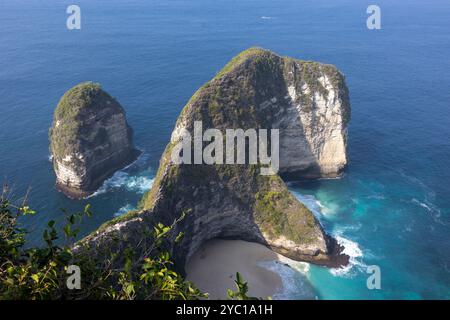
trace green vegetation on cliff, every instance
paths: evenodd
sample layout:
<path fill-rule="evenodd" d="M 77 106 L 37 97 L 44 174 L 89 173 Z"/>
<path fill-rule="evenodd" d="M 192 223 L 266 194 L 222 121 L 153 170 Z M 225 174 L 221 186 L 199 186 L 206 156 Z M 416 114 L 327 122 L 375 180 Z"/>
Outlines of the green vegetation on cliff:
<path fill-rule="evenodd" d="M 146 225 L 156 220 L 167 224 L 172 219 L 189 212 L 176 230 L 186 234 L 179 246 L 171 248 L 174 258 L 182 266 L 204 241 L 213 237 L 226 237 L 258 242 L 268 246 L 276 251 L 294 259 L 323 263 L 331 259 L 327 236 L 312 212 L 292 195 L 279 175 L 261 176 L 261 165 L 247 164 L 238 165 L 226 164 L 205 165 L 176 164 L 171 161 L 171 154 L 180 137 L 180 130 L 187 130 L 193 136 L 194 121 L 202 121 L 203 130 L 214 128 L 222 131 L 228 129 L 271 129 L 280 110 L 292 108 L 291 91 L 298 90 L 300 98 L 307 100 L 300 106 L 305 109 L 314 105 L 312 101 L 317 93 L 328 99 L 329 84 L 334 91 L 345 90 L 343 78 L 334 66 L 286 58 L 259 48 L 252 48 L 241 53 L 223 68 L 217 75 L 198 90 L 184 107 L 177 122 L 172 141 L 168 143 L 161 157 L 160 164 L 152 188 L 141 199 L 139 209 L 104 224 L 101 228 L 86 239 L 86 243 L 103 243 L 103 247 L 116 246 L 121 253 L 122 249 L 116 242 L 126 236 L 124 243 L 141 244 L 136 237 Z"/>
<path fill-rule="evenodd" d="M 196 120 L 207 121 L 211 119 L 213 125 L 218 126 L 223 123 L 225 118 L 237 126 L 250 125 L 263 127 L 271 121 L 263 117 L 258 117 L 256 113 L 257 106 L 252 102 L 252 98 L 255 93 L 255 87 L 268 87 L 272 93 L 287 90 L 283 78 L 293 77 L 292 82 L 296 91 L 301 91 L 305 84 L 311 93 L 305 93 L 301 98 L 302 107 L 306 110 L 312 110 L 314 103 L 313 93 L 317 92 L 327 99 L 329 92 L 323 85 L 323 77 L 326 76 L 332 86 L 342 92 L 342 97 L 346 111 L 345 122 L 350 121 L 349 99 L 344 77 L 334 65 L 320 63 L 313 61 L 298 60 L 293 58 L 280 56 L 268 50 L 256 47 L 252 47 L 242 52 L 236 56 L 208 82 L 195 92 L 181 112 L 180 118 L 190 117 Z M 207 111 L 202 107 L 191 108 L 193 104 L 209 106 Z"/>
<path fill-rule="evenodd" d="M 175 266 L 169 253 L 164 249 L 164 245 L 174 232 L 174 228 L 183 218 L 176 219 L 170 227 L 157 222 L 153 227 L 153 245 L 147 249 L 146 255 L 142 260 L 132 246 L 126 249 L 122 258 L 114 252 L 106 252 L 101 260 L 85 251 L 77 252 L 71 244 L 77 236 L 79 224 L 83 218 L 92 216 L 89 204 L 82 212 L 71 214 L 65 211 L 66 223 L 62 229 L 66 245 L 56 245 L 61 235 L 57 228 L 55 221 L 49 221 L 46 229 L 43 234 L 44 247 L 30 247 L 25 238 L 27 231 L 19 225 L 18 220 L 37 213 L 23 203 L 16 205 L 9 200 L 5 191 L 0 196 L 0 300 L 139 300 L 143 299 L 170 300 L 195 300 L 208 297 L 208 293 L 203 293 L 174 270 Z M 248 296 L 248 285 L 240 275 L 236 273 L 236 291 L 228 290 L 228 298 L 243 300 L 258 298 Z M 80 268 L 79 280 L 73 278 L 77 271 L 69 270 L 69 266 Z M 175 243 L 180 242 L 184 234 L 179 232 L 175 238 Z M 114 262 L 119 260 L 121 264 Z"/>
<path fill-rule="evenodd" d="M 52 154 L 63 155 L 67 154 L 79 147 L 79 143 L 78 139 L 79 133 L 82 123 L 81 124 L 80 114 L 105 105 L 110 105 L 116 108 L 121 108 L 117 101 L 101 88 L 101 84 L 90 82 L 83 82 L 68 90 L 61 98 L 54 113 L 53 125 L 49 132 Z M 100 139 L 103 137 L 97 137 Z"/>
<path fill-rule="evenodd" d="M 100 260 L 91 255 L 74 251 L 69 245 L 61 246 L 56 244 L 60 236 L 54 221 L 50 221 L 47 228 L 43 234 L 43 239 L 46 245 L 41 248 L 31 248 L 26 245 L 25 230 L 18 225 L 18 218 L 36 213 L 23 204 L 16 207 L 3 193 L 0 197 L 0 300 L 12 300 L 23 299 L 27 300 L 84 299 L 107 299 L 122 300 L 145 299 L 195 299 L 208 296 L 199 291 L 192 283 L 185 281 L 183 277 L 173 270 L 173 263 L 168 252 L 162 249 L 163 244 L 173 231 L 173 225 L 167 226 L 160 224 L 155 224 L 153 233 L 154 245 L 147 252 L 147 256 L 142 260 L 138 260 L 134 248 L 127 248 L 121 267 L 117 267 L 114 263 L 119 258 L 113 251 Z M 67 243 L 72 243 L 76 237 L 78 230 L 77 226 L 83 217 L 92 215 L 88 205 L 83 212 L 72 214 L 66 213 L 66 224 L 62 229 Z M 74 288 L 70 289 L 67 284 L 67 280 L 71 274 L 66 272 L 71 264 L 79 267 L 82 273 L 78 284 L 74 282 Z M 177 239 L 183 236 L 178 234 Z"/>
<path fill-rule="evenodd" d="M 171 143 L 169 143 L 161 158 L 160 165 L 152 189 L 141 199 L 141 208 L 152 211 L 159 200 L 174 203 L 185 200 L 182 188 L 201 188 L 202 185 L 215 182 L 222 184 L 231 193 L 231 197 L 246 205 L 252 213 L 254 219 L 261 231 L 273 238 L 284 237 L 289 240 L 304 244 L 312 243 L 318 235 L 317 222 L 311 212 L 291 194 L 279 176 L 260 176 L 258 165 L 217 165 L 213 166 L 203 165 L 176 165 L 170 162 Z M 270 128 L 270 118 L 258 113 L 259 99 L 269 99 L 270 95 L 259 98 L 254 87 L 261 87 L 274 93 L 283 90 L 284 81 L 282 78 L 293 68 L 301 68 L 301 77 L 293 82 L 300 87 L 305 82 L 314 90 L 325 90 L 318 79 L 325 73 L 333 80 L 338 70 L 332 66 L 281 57 L 267 50 L 259 48 L 251 48 L 244 51 L 231 60 L 214 78 L 199 89 L 191 98 L 184 108 L 178 121 L 190 131 L 194 121 L 201 120 L 204 127 L 223 128 Z M 195 198 L 190 205 L 195 206 Z"/>

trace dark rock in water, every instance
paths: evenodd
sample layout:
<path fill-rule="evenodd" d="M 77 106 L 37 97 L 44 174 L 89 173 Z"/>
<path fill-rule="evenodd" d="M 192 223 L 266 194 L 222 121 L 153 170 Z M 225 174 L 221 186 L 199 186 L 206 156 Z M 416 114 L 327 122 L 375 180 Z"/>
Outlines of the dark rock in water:
<path fill-rule="evenodd" d="M 73 87 L 64 94 L 55 110 L 53 124 L 50 130 L 50 148 L 54 168 L 56 175 L 56 188 L 71 198 L 83 198 L 93 193 L 100 187 L 102 183 L 116 171 L 123 168 L 131 163 L 136 159 L 140 152 L 134 148 L 132 137 L 133 133 L 125 118 L 125 111 L 118 102 L 102 89 L 100 85 L 90 82 L 84 82 Z"/>
<path fill-rule="evenodd" d="M 260 165 L 246 163 L 241 165 L 217 164 L 213 165 L 201 164 L 194 165 L 174 163 L 171 153 L 182 137 L 182 132 L 188 132 L 193 136 L 195 121 L 201 121 L 204 129 L 215 128 L 221 130 L 240 128 L 244 130 L 256 128 L 280 129 L 280 173 L 311 177 L 337 176 L 346 163 L 346 128 L 350 115 L 347 90 L 343 77 L 334 66 L 285 58 L 263 49 L 252 48 L 235 57 L 219 74 L 195 93 L 182 111 L 162 158 L 152 189 L 141 200 L 142 209 L 126 215 L 107 224 L 83 241 L 91 248 L 106 248 L 118 251 L 131 247 L 141 251 L 153 241 L 148 235 L 153 223 L 171 224 L 173 220 L 186 213 L 186 218 L 175 228 L 184 233 L 183 241 L 170 249 L 179 266 L 183 266 L 205 241 L 215 238 L 239 239 L 261 243 L 290 258 L 333 267 L 348 264 L 348 256 L 342 254 L 342 249 L 337 242 L 326 234 L 314 214 L 292 195 L 279 175 L 260 175 Z"/>

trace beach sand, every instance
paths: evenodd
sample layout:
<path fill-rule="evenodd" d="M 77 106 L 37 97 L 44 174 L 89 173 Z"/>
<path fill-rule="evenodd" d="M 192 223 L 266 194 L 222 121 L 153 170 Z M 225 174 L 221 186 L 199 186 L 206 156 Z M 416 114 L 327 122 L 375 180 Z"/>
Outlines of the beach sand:
<path fill-rule="evenodd" d="M 280 276 L 276 273 L 258 265 L 258 262 L 274 260 L 279 260 L 279 255 L 262 245 L 254 243 L 238 240 L 223 240 L 215 239 L 207 242 L 197 251 L 186 265 L 187 280 L 193 282 L 201 291 L 209 293 L 209 299 L 223 299 L 227 298 L 227 289 L 237 290 L 234 281 L 236 272 L 240 273 L 248 284 L 249 288 L 249 295 L 258 297 L 267 298 L 282 290 L 282 281 Z"/>

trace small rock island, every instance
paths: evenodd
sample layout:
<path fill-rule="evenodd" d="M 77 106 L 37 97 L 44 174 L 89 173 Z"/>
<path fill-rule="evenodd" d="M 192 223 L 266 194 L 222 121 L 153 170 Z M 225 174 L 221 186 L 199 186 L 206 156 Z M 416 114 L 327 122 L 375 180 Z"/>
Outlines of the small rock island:
<path fill-rule="evenodd" d="M 107 223 L 81 242 L 97 253 L 107 249 L 120 253 L 128 247 L 143 250 L 154 241 L 149 235 L 154 224 L 159 222 L 168 225 L 180 216 L 187 215 L 175 229 L 185 234 L 182 241 L 171 248 L 171 254 L 181 269 L 202 244 L 213 238 L 236 239 L 260 243 L 283 255 L 296 260 L 311 262 L 331 267 L 346 265 L 349 258 L 335 239 L 328 235 L 312 212 L 291 194 L 281 177 L 289 179 L 332 177 L 338 176 L 347 164 L 346 144 L 347 140 L 347 127 L 350 117 L 350 103 L 344 77 L 334 66 L 282 57 L 270 51 L 258 48 L 251 48 L 238 55 L 213 78 L 195 93 L 181 112 L 169 142 L 161 158 L 160 164 L 152 189 L 141 199 L 141 208 Z M 180 131 L 194 132 L 194 121 L 202 121 L 204 127 L 221 129 L 232 128 L 275 128 L 280 130 L 280 175 L 261 176 L 257 166 L 248 164 L 240 165 L 175 164 L 171 159 L 171 151 L 181 138 Z"/>
<path fill-rule="evenodd" d="M 84 82 L 75 86 L 66 92 L 60 100 L 54 114 L 53 124 L 49 132 L 50 140 L 50 148 L 54 170 L 56 174 L 56 188 L 69 197 L 77 199 L 88 196 L 96 191 L 106 179 L 110 177 L 114 172 L 125 167 L 134 161 L 140 153 L 133 145 L 133 131 L 126 121 L 125 112 L 121 105 L 96 83 Z"/>

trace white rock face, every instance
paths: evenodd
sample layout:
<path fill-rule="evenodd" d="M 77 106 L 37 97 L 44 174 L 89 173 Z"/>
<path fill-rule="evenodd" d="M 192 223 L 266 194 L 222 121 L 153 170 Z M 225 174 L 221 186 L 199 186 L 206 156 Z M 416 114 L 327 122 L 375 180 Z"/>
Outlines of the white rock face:
<path fill-rule="evenodd" d="M 61 181 L 70 186 L 74 188 L 82 188 L 84 184 L 84 178 L 86 175 L 86 170 L 80 170 L 75 167 L 71 162 L 62 161 L 54 160 L 54 168 L 56 176 L 58 181 Z M 85 171 L 81 173 L 80 171 Z"/>
<path fill-rule="evenodd" d="M 348 161 L 346 149 L 347 143 L 347 122 L 349 110 L 347 104 L 348 98 L 342 96 L 347 93 L 331 83 L 328 75 L 323 74 L 317 79 L 323 87 L 324 91 L 312 91 L 306 83 L 298 87 L 288 79 L 287 83 L 288 95 L 284 96 L 287 103 L 274 121 L 273 128 L 280 128 L 280 173 L 289 177 L 296 178 L 336 177 L 341 173 Z"/>
<path fill-rule="evenodd" d="M 124 114 L 110 114 L 106 112 L 100 112 L 96 118 L 88 119 L 82 124 L 90 130 L 85 130 L 85 134 L 80 134 L 79 139 L 92 142 L 93 148 L 83 148 L 82 152 L 72 149 L 68 149 L 66 154 L 62 157 L 54 157 L 54 167 L 57 180 L 60 183 L 75 189 L 83 189 L 90 186 L 97 177 L 97 175 L 91 175 L 92 171 L 103 171 L 97 169 L 103 167 L 107 172 L 106 168 L 110 165 L 111 160 L 116 157 L 120 157 L 122 153 L 127 153 L 131 150 L 130 146 L 128 128 Z M 96 137 L 102 130 L 107 134 L 108 138 L 103 141 L 96 141 Z"/>

